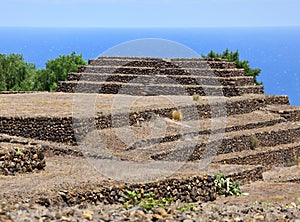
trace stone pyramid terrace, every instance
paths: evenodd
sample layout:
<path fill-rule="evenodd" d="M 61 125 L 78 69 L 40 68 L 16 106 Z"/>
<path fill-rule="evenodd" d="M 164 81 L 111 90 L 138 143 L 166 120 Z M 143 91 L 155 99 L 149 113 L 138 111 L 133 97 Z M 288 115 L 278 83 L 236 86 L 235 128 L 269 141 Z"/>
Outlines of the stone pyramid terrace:
<path fill-rule="evenodd" d="M 95 192 L 95 199 L 110 203 L 119 201 L 108 195 L 114 182 L 100 175 L 91 165 L 98 169 L 105 165 L 113 164 L 124 181 L 128 175 L 128 186 L 148 188 L 158 186 L 153 182 L 140 183 L 134 180 L 156 181 L 168 174 L 168 179 L 164 178 L 162 184 L 176 188 L 169 180 L 175 177 L 188 184 L 193 184 L 193 177 L 206 181 L 202 174 L 222 173 L 235 179 L 239 179 L 244 184 L 260 180 L 277 181 L 280 177 L 282 182 L 300 182 L 300 167 L 284 171 L 286 176 L 270 174 L 277 167 L 289 167 L 300 160 L 300 107 L 289 106 L 288 96 L 265 95 L 263 87 L 254 83 L 253 77 L 244 75 L 244 70 L 236 68 L 236 64 L 220 59 L 170 59 L 127 57 L 100 57 L 89 61 L 88 65 L 79 68 L 78 73 L 69 73 L 67 81 L 59 83 L 57 92 L 48 93 L 0 94 L 0 148 L 4 147 L 41 146 L 45 151 L 47 168 L 39 174 L 29 174 L 25 180 L 23 176 L 15 176 L 8 180 L 1 176 L 1 188 L 4 192 L 0 197 L 7 197 L 13 192 L 19 191 L 22 195 L 28 194 L 34 200 L 39 200 L 41 193 L 45 192 L 44 185 L 51 189 L 49 196 L 52 202 L 64 201 L 70 204 L 75 204 L 59 190 L 71 190 L 83 197 L 91 187 L 99 187 L 100 183 L 104 190 Z M 204 192 L 199 192 L 199 198 L 189 194 L 187 200 L 209 200 L 206 188 L 212 186 L 204 182 L 196 187 Z M 33 178 L 40 184 L 38 191 L 33 191 L 29 185 Z M 174 110 L 181 112 L 181 120 L 174 120 Z M 212 162 L 207 166 L 201 167 L 204 160 Z M 6 188 L 11 184 L 16 184 L 13 189 Z M 173 196 L 169 194 L 158 193 L 162 195 Z M 137 177 L 130 177 L 131 173 Z"/>
<path fill-rule="evenodd" d="M 96 60 L 90 60 L 88 65 L 79 69 L 79 73 L 70 73 L 68 76 L 68 81 L 60 83 L 57 91 L 66 92 L 73 92 L 76 88 L 79 80 L 80 88 L 85 88 L 85 92 L 91 92 L 105 94 L 116 94 L 120 93 L 132 95 L 192 95 L 196 93 L 200 95 L 214 95 L 235 96 L 247 94 L 263 94 L 263 87 L 254 85 L 253 78 L 244 75 L 244 70 L 235 68 L 235 64 L 227 62 L 223 60 L 209 61 L 198 59 L 160 59 L 138 58 L 105 58 Z"/>

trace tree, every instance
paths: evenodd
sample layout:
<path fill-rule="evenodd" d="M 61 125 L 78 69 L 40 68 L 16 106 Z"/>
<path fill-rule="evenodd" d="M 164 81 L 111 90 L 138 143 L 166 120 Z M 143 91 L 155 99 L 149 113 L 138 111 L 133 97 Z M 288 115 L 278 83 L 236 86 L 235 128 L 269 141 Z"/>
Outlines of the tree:
<path fill-rule="evenodd" d="M 26 63 L 22 55 L 20 54 L 12 54 L 8 56 L 4 54 L 0 54 L 0 91 L 30 91 L 28 90 L 37 91 L 51 91 L 56 90 L 58 81 L 65 81 L 69 72 L 75 72 L 78 70 L 78 66 L 81 66 L 86 64 L 80 53 L 80 55 L 73 52 L 69 55 L 62 55 L 58 58 L 52 60 L 48 60 L 46 64 L 46 69 L 41 69 L 37 70 L 35 65 L 32 63 Z"/>
<path fill-rule="evenodd" d="M 46 69 L 44 70 L 40 70 L 37 72 L 34 90 L 42 90 L 51 91 L 56 90 L 58 81 L 65 81 L 67 78 L 68 73 L 73 72 L 77 72 L 79 66 L 87 65 L 81 54 L 80 55 L 75 53 L 76 52 L 73 52 L 69 55 L 62 55 L 59 57 L 53 60 L 49 60 L 46 64 Z"/>
<path fill-rule="evenodd" d="M 254 80 L 257 85 L 261 85 L 262 83 L 257 81 L 257 76 L 260 74 L 261 70 L 262 69 L 256 68 L 250 68 L 249 61 L 245 60 L 244 61 L 240 61 L 239 57 L 239 53 L 238 50 L 234 52 L 233 51 L 229 51 L 229 49 L 227 49 L 221 53 L 217 53 L 212 50 L 206 55 L 202 55 L 203 58 L 219 58 L 226 59 L 230 62 L 235 62 L 237 68 L 241 68 L 245 70 L 245 75 L 248 76 L 253 76 Z"/>
<path fill-rule="evenodd" d="M 23 56 L 20 54 L 9 54 L 11 55 L 0 54 L 0 90 L 3 91 L 13 91 L 26 90 L 30 90 L 32 86 L 32 82 L 30 81 L 31 75 L 32 77 L 35 73 L 36 69 L 34 64 L 25 62 Z"/>

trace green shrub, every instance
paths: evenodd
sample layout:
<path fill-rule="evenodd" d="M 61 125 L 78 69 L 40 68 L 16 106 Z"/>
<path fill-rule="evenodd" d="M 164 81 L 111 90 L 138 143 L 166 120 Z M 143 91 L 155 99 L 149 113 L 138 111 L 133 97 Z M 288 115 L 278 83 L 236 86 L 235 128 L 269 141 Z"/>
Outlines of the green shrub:
<path fill-rule="evenodd" d="M 261 70 L 262 69 L 256 68 L 250 68 L 249 61 L 246 60 L 240 61 L 239 57 L 239 53 L 238 50 L 234 52 L 233 51 L 229 51 L 229 49 L 227 49 L 221 53 L 217 53 L 212 50 L 206 55 L 202 55 L 203 58 L 219 58 L 226 59 L 230 62 L 235 62 L 237 68 L 240 68 L 245 70 L 245 75 L 248 76 L 253 76 L 254 80 L 257 85 L 262 85 L 262 83 L 257 81 L 257 76 L 260 74 Z"/>
<path fill-rule="evenodd" d="M 233 182 L 230 178 L 224 178 L 226 177 L 222 174 L 220 175 L 214 174 L 214 183 L 217 193 L 221 196 L 226 196 L 224 197 L 235 195 L 239 195 L 243 194 L 243 193 L 239 187 L 239 181 L 237 181 Z"/>

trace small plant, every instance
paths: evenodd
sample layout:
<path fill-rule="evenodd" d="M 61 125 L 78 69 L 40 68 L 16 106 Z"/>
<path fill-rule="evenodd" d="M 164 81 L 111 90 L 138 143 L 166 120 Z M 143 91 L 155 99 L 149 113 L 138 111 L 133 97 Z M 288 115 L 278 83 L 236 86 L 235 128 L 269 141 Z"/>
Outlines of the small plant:
<path fill-rule="evenodd" d="M 251 135 L 250 138 L 251 148 L 254 149 L 260 146 L 260 142 L 258 138 L 257 139 L 256 135 Z"/>
<path fill-rule="evenodd" d="M 252 204 L 256 205 L 260 205 L 258 204 L 265 205 L 269 205 L 270 203 L 265 201 L 259 202 L 260 201 L 256 201 Z"/>
<path fill-rule="evenodd" d="M 22 148 L 18 148 L 16 153 L 19 155 L 22 154 Z"/>
<path fill-rule="evenodd" d="M 193 97 L 193 101 L 199 101 L 201 97 L 199 94 L 194 94 Z"/>
<path fill-rule="evenodd" d="M 300 205 L 300 197 L 298 197 L 297 200 Z"/>
<path fill-rule="evenodd" d="M 256 201 L 252 204 L 257 205 L 259 205 L 259 203 L 260 202 Z"/>
<path fill-rule="evenodd" d="M 173 198 L 169 198 L 157 199 L 154 198 L 154 193 L 152 192 L 146 193 L 142 195 L 141 193 L 137 193 L 134 191 L 126 191 L 127 193 L 128 194 L 123 197 L 127 200 L 124 204 L 125 209 L 129 209 L 135 206 L 139 206 L 145 209 L 146 210 L 151 210 L 152 208 L 169 206 L 174 200 Z"/>
<path fill-rule="evenodd" d="M 137 203 L 141 198 L 141 194 L 139 193 L 134 192 L 136 191 L 130 191 L 128 190 L 126 191 L 127 195 L 122 196 L 128 201 L 124 203 L 126 204 L 124 204 L 126 209 L 130 207 L 129 206 L 133 205 L 133 206 L 137 204 Z"/>
<path fill-rule="evenodd" d="M 191 203 L 185 203 L 180 206 L 176 208 L 178 210 L 182 212 L 187 211 L 195 211 L 197 208 L 195 204 Z"/>
<path fill-rule="evenodd" d="M 239 187 L 239 181 L 232 182 L 230 178 L 224 178 L 226 177 L 222 174 L 220 175 L 214 174 L 214 184 L 216 188 L 216 190 L 219 195 L 227 197 L 227 196 L 238 195 L 242 195 L 243 193 Z"/>
<path fill-rule="evenodd" d="M 173 120 L 181 121 L 182 119 L 182 115 L 180 111 L 179 110 L 175 110 L 172 112 L 172 116 Z"/>

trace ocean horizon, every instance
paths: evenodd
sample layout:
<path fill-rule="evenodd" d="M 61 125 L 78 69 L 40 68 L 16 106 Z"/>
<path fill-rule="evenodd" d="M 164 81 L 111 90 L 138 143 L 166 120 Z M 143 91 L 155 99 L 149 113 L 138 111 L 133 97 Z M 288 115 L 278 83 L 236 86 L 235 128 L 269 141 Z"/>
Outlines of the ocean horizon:
<path fill-rule="evenodd" d="M 25 61 L 35 63 L 38 68 L 44 68 L 47 60 L 52 59 L 64 54 L 69 54 L 74 51 L 83 55 L 84 60 L 95 58 L 111 48 L 122 43 L 138 39 L 151 38 L 170 40 L 185 45 L 199 54 L 206 54 L 211 50 L 218 52 L 222 52 L 227 48 L 233 51 L 238 50 L 240 55 L 240 60 L 248 60 L 251 67 L 263 70 L 257 80 L 263 82 L 266 94 L 277 95 L 288 95 L 292 105 L 300 105 L 300 38 L 300 27 L 277 27 L 255 28 L 18 28 L 2 27 L 0 30 L 0 53 L 4 54 L 19 53 L 24 55 Z"/>

